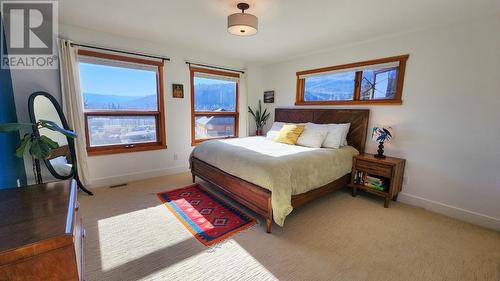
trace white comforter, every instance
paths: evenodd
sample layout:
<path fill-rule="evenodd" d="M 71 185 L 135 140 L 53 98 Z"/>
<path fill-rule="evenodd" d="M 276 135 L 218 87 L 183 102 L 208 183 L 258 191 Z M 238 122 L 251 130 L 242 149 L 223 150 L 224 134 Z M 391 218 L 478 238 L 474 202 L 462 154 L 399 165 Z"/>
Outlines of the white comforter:
<path fill-rule="evenodd" d="M 339 149 L 317 148 L 310 148 L 273 142 L 263 137 L 248 137 L 235 139 L 206 141 L 197 146 L 193 151 L 193 156 L 226 172 L 271 191 L 272 195 L 273 218 L 278 225 L 283 226 L 285 218 L 293 209 L 291 205 L 291 196 L 303 193 L 322 186 L 339 178 L 350 172 L 352 167 L 352 157 L 359 152 L 349 145 Z"/>

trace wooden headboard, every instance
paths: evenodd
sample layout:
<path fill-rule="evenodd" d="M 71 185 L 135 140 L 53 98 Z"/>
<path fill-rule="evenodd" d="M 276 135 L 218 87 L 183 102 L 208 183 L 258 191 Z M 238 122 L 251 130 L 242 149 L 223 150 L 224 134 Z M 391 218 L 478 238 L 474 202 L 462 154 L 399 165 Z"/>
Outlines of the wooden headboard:
<path fill-rule="evenodd" d="M 275 108 L 275 121 L 279 122 L 302 123 L 310 122 L 319 124 L 330 123 L 351 123 L 349 132 L 347 136 L 348 144 L 356 148 L 360 153 L 364 153 L 368 129 L 369 109 L 309 109 Z"/>

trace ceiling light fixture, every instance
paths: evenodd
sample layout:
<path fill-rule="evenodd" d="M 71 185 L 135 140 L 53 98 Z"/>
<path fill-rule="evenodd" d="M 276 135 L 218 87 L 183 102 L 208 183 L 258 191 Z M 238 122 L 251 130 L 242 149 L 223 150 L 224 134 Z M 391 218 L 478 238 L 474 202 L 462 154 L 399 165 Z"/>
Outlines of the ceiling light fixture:
<path fill-rule="evenodd" d="M 238 9 L 242 10 L 242 12 L 229 15 L 228 18 L 228 32 L 234 35 L 243 36 L 249 36 L 253 35 L 257 33 L 258 23 L 258 18 L 251 14 L 245 13 L 245 10 L 249 9 L 249 4 L 245 3 L 238 3 L 237 6 Z"/>

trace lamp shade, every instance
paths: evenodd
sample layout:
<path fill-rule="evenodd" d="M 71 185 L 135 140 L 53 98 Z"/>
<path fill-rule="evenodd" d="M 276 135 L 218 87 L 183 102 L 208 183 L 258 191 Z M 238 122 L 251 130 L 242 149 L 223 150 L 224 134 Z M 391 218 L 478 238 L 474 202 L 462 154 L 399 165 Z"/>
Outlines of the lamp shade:
<path fill-rule="evenodd" d="M 234 35 L 243 36 L 249 36 L 253 35 L 257 33 L 258 21 L 257 17 L 251 14 L 245 13 L 236 13 L 228 16 L 228 32 Z"/>
<path fill-rule="evenodd" d="M 394 136 L 394 133 L 392 127 L 388 126 L 384 126 L 378 125 L 372 128 L 372 141 L 381 142 L 387 142 L 392 140 Z"/>

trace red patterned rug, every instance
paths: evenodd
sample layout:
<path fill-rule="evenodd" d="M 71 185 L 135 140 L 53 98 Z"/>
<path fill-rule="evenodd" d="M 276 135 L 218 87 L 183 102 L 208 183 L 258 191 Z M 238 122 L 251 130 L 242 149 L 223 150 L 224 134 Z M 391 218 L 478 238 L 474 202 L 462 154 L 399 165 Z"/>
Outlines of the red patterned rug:
<path fill-rule="evenodd" d="M 208 246 L 218 242 L 230 236 L 255 224 L 255 220 L 219 197 L 211 193 L 198 183 L 182 188 L 157 194 L 167 207 L 200 242 Z"/>

